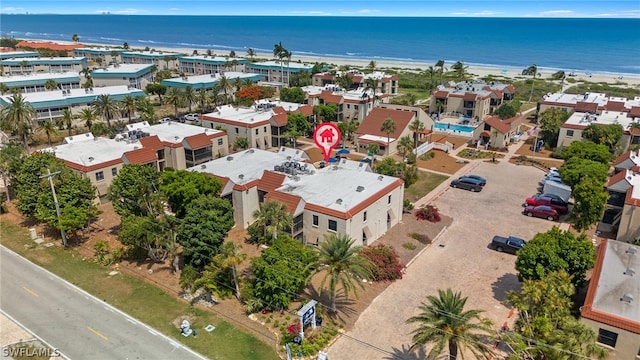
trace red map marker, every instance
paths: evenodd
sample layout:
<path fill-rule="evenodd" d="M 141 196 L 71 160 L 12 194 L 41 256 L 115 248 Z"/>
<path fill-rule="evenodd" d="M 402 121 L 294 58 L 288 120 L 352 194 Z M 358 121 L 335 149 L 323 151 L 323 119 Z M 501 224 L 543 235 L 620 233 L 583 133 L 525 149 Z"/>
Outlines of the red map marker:
<path fill-rule="evenodd" d="M 322 150 L 324 157 L 326 163 L 328 163 L 331 155 L 331 151 L 338 145 L 341 139 L 341 135 L 339 130 L 337 126 L 332 123 L 327 122 L 319 125 L 314 132 L 314 140 L 316 145 Z"/>

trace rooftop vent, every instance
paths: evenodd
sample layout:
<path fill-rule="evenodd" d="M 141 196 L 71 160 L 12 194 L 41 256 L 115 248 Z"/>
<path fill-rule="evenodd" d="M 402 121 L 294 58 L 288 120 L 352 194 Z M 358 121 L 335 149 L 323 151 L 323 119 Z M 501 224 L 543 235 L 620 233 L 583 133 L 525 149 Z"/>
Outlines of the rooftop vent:
<path fill-rule="evenodd" d="M 95 160 L 94 157 L 90 157 L 87 159 L 91 162 Z"/>
<path fill-rule="evenodd" d="M 233 159 L 233 157 L 231 156 L 227 156 L 227 161 L 232 161 Z"/>
<path fill-rule="evenodd" d="M 249 149 L 248 152 L 249 153 L 255 153 L 255 149 L 251 148 L 253 149 Z"/>
<path fill-rule="evenodd" d="M 623 274 L 625 275 L 634 276 L 636 272 L 637 271 L 633 268 L 627 268 L 625 272 Z"/>
<path fill-rule="evenodd" d="M 238 177 L 240 179 L 244 179 L 244 174 L 239 174 Z"/>
<path fill-rule="evenodd" d="M 637 254 L 637 248 L 633 246 L 629 246 L 625 252 L 626 254 L 635 255 Z"/>
<path fill-rule="evenodd" d="M 201 165 L 201 169 L 206 169 L 206 165 L 202 164 L 204 165 Z"/>
<path fill-rule="evenodd" d="M 632 294 L 626 293 L 620 298 L 620 301 L 625 303 L 630 304 L 632 303 L 634 299 Z"/>
<path fill-rule="evenodd" d="M 380 176 L 379 175 L 377 179 L 379 180 L 377 181 L 381 181 L 385 178 L 381 175 Z"/>
<path fill-rule="evenodd" d="M 342 204 L 343 200 L 340 198 L 336 200 L 337 205 L 338 204 Z"/>
<path fill-rule="evenodd" d="M 364 191 L 364 187 L 362 186 L 357 186 L 356 190 L 357 192 L 361 192 Z"/>

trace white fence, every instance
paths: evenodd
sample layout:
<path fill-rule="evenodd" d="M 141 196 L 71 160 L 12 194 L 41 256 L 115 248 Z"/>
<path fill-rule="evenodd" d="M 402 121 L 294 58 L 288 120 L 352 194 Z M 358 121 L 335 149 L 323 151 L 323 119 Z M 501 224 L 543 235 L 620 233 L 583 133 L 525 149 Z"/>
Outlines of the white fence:
<path fill-rule="evenodd" d="M 444 151 L 448 153 L 449 151 L 453 150 L 454 145 L 448 141 L 444 143 L 445 144 L 434 142 L 428 142 L 421 145 L 417 147 L 414 151 L 414 153 L 418 156 L 420 156 L 429 151 L 433 149 L 436 149 Z"/>

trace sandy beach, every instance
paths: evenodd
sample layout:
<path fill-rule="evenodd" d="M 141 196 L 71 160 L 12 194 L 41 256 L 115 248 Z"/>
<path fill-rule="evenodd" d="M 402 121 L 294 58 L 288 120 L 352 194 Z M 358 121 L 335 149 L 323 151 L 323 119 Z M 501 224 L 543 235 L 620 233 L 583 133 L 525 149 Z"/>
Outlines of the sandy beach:
<path fill-rule="evenodd" d="M 333 57 L 323 57 L 301 56 L 293 53 L 291 62 L 316 63 L 316 62 L 339 65 L 346 65 L 359 68 L 366 68 L 371 61 L 375 61 L 377 70 L 389 69 L 417 71 L 423 71 L 436 64 L 434 63 L 399 61 L 380 59 L 357 59 Z M 572 74 L 571 78 L 577 81 L 599 82 L 624 85 L 634 87 L 640 87 L 640 74 L 593 73 L 568 70 L 564 70 L 567 75 Z M 521 72 L 531 64 L 519 68 L 515 67 L 480 66 L 468 65 L 467 71 L 474 77 L 484 77 L 490 75 L 508 78 L 523 78 Z M 200 54 L 205 54 L 208 49 L 200 48 L 179 48 L 153 47 L 157 51 L 190 54 L 195 50 Z M 537 68 L 541 79 L 547 79 L 558 70 L 553 69 Z M 112 44 L 81 43 L 89 47 L 114 47 Z M 256 58 L 262 58 L 273 59 L 273 53 L 256 53 Z M 219 56 L 229 55 L 228 51 L 212 50 L 213 53 Z M 246 53 L 235 52 L 237 57 L 247 57 Z M 145 49 L 138 46 L 131 46 L 132 51 Z M 72 42 L 56 41 L 60 44 L 73 44 Z M 453 63 L 445 63 L 445 68 L 451 67 Z M 48 42 L 47 40 L 30 40 Z"/>

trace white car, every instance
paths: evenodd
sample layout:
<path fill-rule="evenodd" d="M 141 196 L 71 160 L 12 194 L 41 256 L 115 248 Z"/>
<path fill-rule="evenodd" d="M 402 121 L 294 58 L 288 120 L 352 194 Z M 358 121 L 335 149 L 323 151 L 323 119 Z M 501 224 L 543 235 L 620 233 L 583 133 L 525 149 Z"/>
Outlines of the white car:
<path fill-rule="evenodd" d="M 159 123 L 166 123 L 171 121 L 172 119 L 168 117 L 166 117 L 161 119 L 160 118 Z"/>
<path fill-rule="evenodd" d="M 195 113 L 192 113 L 185 115 L 184 118 L 189 121 L 195 121 L 199 120 L 199 115 Z"/>

